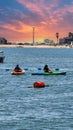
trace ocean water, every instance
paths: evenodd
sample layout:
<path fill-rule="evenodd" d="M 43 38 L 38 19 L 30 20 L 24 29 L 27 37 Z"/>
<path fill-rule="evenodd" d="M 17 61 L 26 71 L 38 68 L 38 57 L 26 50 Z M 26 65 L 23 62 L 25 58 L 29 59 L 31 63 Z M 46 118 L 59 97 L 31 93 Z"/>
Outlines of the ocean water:
<path fill-rule="evenodd" d="M 0 49 L 5 51 L 4 52 L 5 58 L 4 63 L 0 63 L 0 130 L 73 130 L 73 49 L 71 48 L 20 48 L 2 48 Z M 43 71 L 38 68 L 44 69 L 43 68 L 45 64 L 49 64 L 47 65 L 53 70 L 59 69 L 59 71 L 67 71 L 66 75 L 55 75 L 43 76 L 31 75 L 32 72 Z M 11 73 L 16 64 L 19 64 L 21 68 L 25 69 L 26 73 L 24 75 L 14 76 L 16 75 L 11 75 Z M 32 84 L 37 81 L 44 81 L 47 86 L 47 87 L 39 89 L 35 89 Z"/>

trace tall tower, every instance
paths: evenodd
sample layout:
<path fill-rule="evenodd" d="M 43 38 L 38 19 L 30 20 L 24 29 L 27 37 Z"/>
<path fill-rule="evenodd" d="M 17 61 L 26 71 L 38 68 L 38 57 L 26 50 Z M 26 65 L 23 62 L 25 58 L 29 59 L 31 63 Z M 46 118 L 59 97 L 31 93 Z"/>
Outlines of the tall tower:
<path fill-rule="evenodd" d="M 59 44 L 59 33 L 57 31 L 56 36 L 57 40 L 57 44 Z"/>
<path fill-rule="evenodd" d="M 35 42 L 34 39 L 34 35 L 35 27 L 33 27 L 33 46 Z"/>

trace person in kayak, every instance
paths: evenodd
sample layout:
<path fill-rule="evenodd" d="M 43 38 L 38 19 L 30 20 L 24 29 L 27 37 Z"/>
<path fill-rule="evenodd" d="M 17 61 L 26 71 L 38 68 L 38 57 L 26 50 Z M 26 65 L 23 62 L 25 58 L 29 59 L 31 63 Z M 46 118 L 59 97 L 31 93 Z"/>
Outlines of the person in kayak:
<path fill-rule="evenodd" d="M 18 63 L 14 69 L 15 72 L 21 72 L 23 70 L 19 67 Z"/>
<path fill-rule="evenodd" d="M 48 66 L 47 64 L 46 64 L 43 69 L 45 73 L 46 72 L 52 72 L 52 71 Z"/>

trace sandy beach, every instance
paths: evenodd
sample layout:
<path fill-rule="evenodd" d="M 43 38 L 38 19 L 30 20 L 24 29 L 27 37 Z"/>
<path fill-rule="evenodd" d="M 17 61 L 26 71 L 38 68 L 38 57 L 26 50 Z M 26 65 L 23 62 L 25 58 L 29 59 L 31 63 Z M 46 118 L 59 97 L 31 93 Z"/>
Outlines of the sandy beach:
<path fill-rule="evenodd" d="M 18 48 L 16 47 L 21 48 L 71 48 L 71 47 L 63 45 L 56 45 L 58 46 L 50 45 L 32 45 L 34 46 L 30 45 L 17 45 L 13 44 L 12 46 L 12 44 L 10 45 L 6 44 L 8 45 L 2 44 L 0 44 L 0 48 L 5 48 L 3 47 L 8 48 Z"/>

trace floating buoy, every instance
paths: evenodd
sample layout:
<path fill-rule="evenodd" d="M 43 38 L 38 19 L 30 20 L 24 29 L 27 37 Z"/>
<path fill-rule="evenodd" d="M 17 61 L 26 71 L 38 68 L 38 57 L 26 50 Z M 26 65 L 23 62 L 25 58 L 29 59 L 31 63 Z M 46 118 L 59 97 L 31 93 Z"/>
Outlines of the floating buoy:
<path fill-rule="evenodd" d="M 37 82 L 34 82 L 33 86 L 34 84 L 34 88 L 41 88 L 45 87 L 45 83 L 41 81 Z"/>

